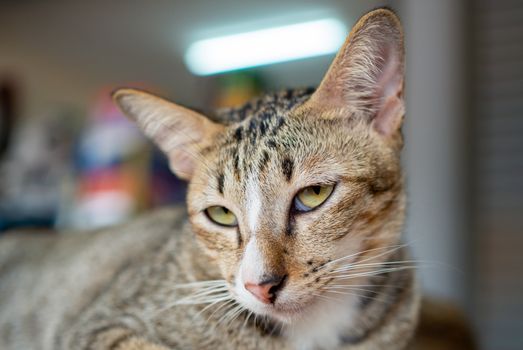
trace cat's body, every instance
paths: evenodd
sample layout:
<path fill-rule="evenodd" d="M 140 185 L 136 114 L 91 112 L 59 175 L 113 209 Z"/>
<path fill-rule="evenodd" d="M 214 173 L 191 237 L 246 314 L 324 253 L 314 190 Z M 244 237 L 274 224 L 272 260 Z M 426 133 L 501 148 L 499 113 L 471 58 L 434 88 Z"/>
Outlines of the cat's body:
<path fill-rule="evenodd" d="M 116 92 L 115 101 L 167 155 L 173 172 L 189 181 L 187 211 L 169 208 L 118 227 L 94 233 L 63 234 L 57 237 L 6 237 L 0 241 L 0 349 L 127 349 L 132 350 L 179 349 L 405 349 L 411 341 L 417 324 L 419 301 L 412 264 L 401 242 L 405 212 L 405 195 L 400 160 L 402 144 L 401 126 L 404 114 L 403 89 L 403 37 L 399 21 L 391 11 L 382 9 L 367 14 L 356 25 L 317 90 L 290 90 L 266 96 L 237 109 L 226 110 L 212 119 L 139 90 L 125 89 Z"/>
<path fill-rule="evenodd" d="M 186 220 L 186 214 L 182 208 L 165 208 L 121 226 L 96 232 L 53 234 L 14 234 L 3 238 L 0 248 L 3 268 L 0 272 L 0 306 L 0 349 L 125 349 L 140 339 L 150 344 L 136 349 L 155 349 L 153 343 L 169 349 L 293 349 L 296 345 L 292 335 L 284 333 L 280 328 L 254 321 L 253 316 L 246 322 L 246 314 L 241 314 L 233 320 L 227 319 L 219 321 L 228 309 L 210 308 L 201 312 L 206 305 L 174 305 L 175 301 L 187 296 L 191 289 L 175 289 L 176 284 L 218 279 L 220 275 L 206 256 L 201 254 Z M 350 349 L 381 349 L 383 345 L 393 342 L 399 346 L 410 338 L 416 305 L 411 273 L 390 275 L 387 280 L 395 289 L 371 295 L 382 300 L 390 298 L 388 307 L 378 301 L 364 302 L 369 295 L 358 300 L 358 307 L 369 311 L 361 317 L 369 320 L 366 328 L 359 319 L 352 328 L 343 329 L 336 335 L 327 331 L 315 332 L 318 339 L 329 337 L 327 344 L 337 343 Z M 310 329 L 308 333 L 293 335 L 306 342 L 306 336 L 315 333 Z M 406 288 L 400 295 L 396 290 L 402 286 Z M 316 327 L 324 326 L 328 321 L 324 319 Z M 327 318 L 336 317 L 330 309 Z M 404 279 L 398 285 L 397 278 Z"/>

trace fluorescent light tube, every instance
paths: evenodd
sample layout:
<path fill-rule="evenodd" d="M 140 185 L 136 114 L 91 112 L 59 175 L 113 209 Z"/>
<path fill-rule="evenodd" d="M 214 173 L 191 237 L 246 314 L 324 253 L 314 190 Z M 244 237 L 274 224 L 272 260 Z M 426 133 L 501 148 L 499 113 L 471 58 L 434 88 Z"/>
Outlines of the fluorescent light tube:
<path fill-rule="evenodd" d="M 191 72 L 198 75 L 208 75 L 246 68 L 299 59 L 324 55 L 334 53 L 338 50 L 347 35 L 346 28 L 341 22 L 335 19 L 324 19 L 315 21 L 277 27 L 207 39 L 195 42 L 188 49 L 185 56 L 185 62 Z"/>

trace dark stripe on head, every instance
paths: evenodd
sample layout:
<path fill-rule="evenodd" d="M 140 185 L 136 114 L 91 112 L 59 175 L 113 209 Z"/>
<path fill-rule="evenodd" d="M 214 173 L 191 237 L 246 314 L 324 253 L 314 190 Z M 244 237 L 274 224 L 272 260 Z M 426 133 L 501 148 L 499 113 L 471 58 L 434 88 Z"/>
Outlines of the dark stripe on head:
<path fill-rule="evenodd" d="M 266 142 L 266 145 L 271 148 L 277 148 L 277 144 L 274 140 L 270 139 Z"/>
<path fill-rule="evenodd" d="M 223 194 L 224 192 L 224 174 L 222 173 L 221 172 L 218 176 L 217 180 L 218 186 L 218 190 L 220 194 Z"/>
<path fill-rule="evenodd" d="M 287 156 L 283 159 L 282 164 L 282 170 L 285 177 L 288 183 L 291 180 L 293 172 L 294 165 L 292 160 Z"/>
<path fill-rule="evenodd" d="M 273 127 L 272 134 L 275 135 L 276 135 L 279 130 L 285 123 L 285 119 L 283 117 L 279 117 L 274 128 Z"/>
<path fill-rule="evenodd" d="M 260 116 L 260 120 L 263 121 L 270 122 L 270 121 L 274 115 L 275 114 L 271 113 L 264 111 Z"/>
<path fill-rule="evenodd" d="M 249 125 L 248 127 L 249 133 L 255 133 L 257 124 L 255 119 L 253 118 L 251 118 L 250 122 L 249 120 Z"/>
<path fill-rule="evenodd" d="M 260 136 L 264 136 L 266 132 L 267 128 L 266 122 L 262 120 L 260 123 L 259 132 L 260 130 Z"/>
<path fill-rule="evenodd" d="M 261 174 L 266 167 L 269 161 L 270 157 L 268 152 L 267 151 L 263 151 L 262 158 L 261 158 L 259 167 L 259 171 Z"/>
<path fill-rule="evenodd" d="M 235 175 L 238 180 L 240 176 L 239 161 L 239 155 L 237 151 L 234 157 L 233 163 Z"/>
<path fill-rule="evenodd" d="M 292 213 L 289 217 L 287 221 L 286 230 L 285 234 L 288 236 L 292 236 L 295 224 L 295 217 Z"/>
<path fill-rule="evenodd" d="M 239 227 L 237 227 L 237 238 L 238 248 L 240 248 L 241 247 L 243 243 L 243 239 L 241 235 L 241 233 Z"/>
<path fill-rule="evenodd" d="M 236 141 L 241 141 L 243 137 L 243 130 L 242 126 L 240 126 L 235 130 L 234 137 Z"/>
<path fill-rule="evenodd" d="M 250 140 L 252 145 L 254 145 L 256 141 L 257 135 L 257 123 L 255 119 L 253 118 L 251 118 L 248 128 Z"/>

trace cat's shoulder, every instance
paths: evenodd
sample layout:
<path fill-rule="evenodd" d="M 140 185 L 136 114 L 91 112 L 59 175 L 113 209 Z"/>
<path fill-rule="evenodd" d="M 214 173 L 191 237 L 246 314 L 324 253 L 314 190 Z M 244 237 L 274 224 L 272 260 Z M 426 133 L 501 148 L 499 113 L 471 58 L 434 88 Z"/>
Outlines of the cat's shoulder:
<path fill-rule="evenodd" d="M 113 226 L 94 230 L 66 230 L 62 231 L 23 229 L 10 231 L 0 236 L 0 273 L 19 263 L 32 263 L 39 264 L 43 261 L 52 261 L 69 260 L 69 257 L 84 255 L 92 251 L 98 254 L 114 251 L 134 251 L 139 247 L 146 249 L 171 237 L 184 235 L 187 218 L 185 206 L 172 206 L 158 209 L 141 215 L 127 222 Z"/>

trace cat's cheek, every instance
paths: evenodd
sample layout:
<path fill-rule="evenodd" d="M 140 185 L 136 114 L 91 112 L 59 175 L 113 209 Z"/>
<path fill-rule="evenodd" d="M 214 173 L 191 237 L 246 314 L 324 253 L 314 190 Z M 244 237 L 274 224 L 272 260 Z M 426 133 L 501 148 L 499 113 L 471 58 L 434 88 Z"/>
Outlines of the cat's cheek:
<path fill-rule="evenodd" d="M 235 269 L 241 256 L 241 251 L 239 251 L 238 247 L 233 238 L 229 237 L 233 233 L 218 231 L 211 231 L 203 227 L 197 225 L 193 225 L 193 231 L 199 246 L 202 250 L 220 270 L 224 279 L 233 284 L 235 276 Z"/>
<path fill-rule="evenodd" d="M 295 232 L 296 238 L 296 245 L 295 249 L 299 248 L 305 252 L 315 252 L 315 255 L 322 256 L 332 247 L 332 242 L 342 237 L 346 233 L 341 233 L 340 226 L 327 213 L 317 217 L 310 215 L 304 215 L 296 220 L 296 228 Z"/>
<path fill-rule="evenodd" d="M 221 251 L 225 249 L 224 242 L 222 240 L 218 239 L 219 233 L 205 230 L 199 228 L 193 227 L 193 231 L 200 246 L 205 253 L 210 257 L 214 259 L 218 259 Z"/>
<path fill-rule="evenodd" d="M 219 252 L 219 257 L 217 261 L 218 265 L 223 276 L 231 285 L 235 286 L 237 278 L 238 272 L 238 268 L 241 256 L 237 251 L 226 250 L 228 251 L 223 251 Z"/>

